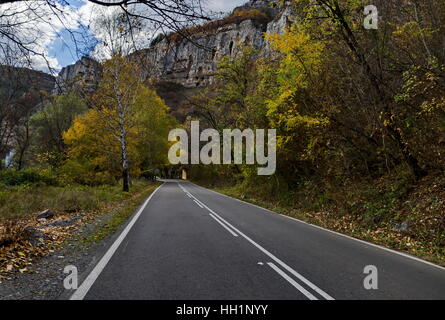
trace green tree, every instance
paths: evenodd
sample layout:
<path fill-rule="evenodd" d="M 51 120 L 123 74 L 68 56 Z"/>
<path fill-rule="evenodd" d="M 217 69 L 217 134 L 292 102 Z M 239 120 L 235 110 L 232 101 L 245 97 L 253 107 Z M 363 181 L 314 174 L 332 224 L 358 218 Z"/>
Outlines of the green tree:
<path fill-rule="evenodd" d="M 64 156 L 65 146 L 63 139 L 63 133 L 70 128 L 75 117 L 87 111 L 87 104 L 80 98 L 71 92 L 63 95 L 55 97 L 53 101 L 45 105 L 42 110 L 34 114 L 30 119 L 30 130 L 31 134 L 30 149 L 34 154 L 38 154 L 49 160 L 51 165 L 58 165 Z"/>

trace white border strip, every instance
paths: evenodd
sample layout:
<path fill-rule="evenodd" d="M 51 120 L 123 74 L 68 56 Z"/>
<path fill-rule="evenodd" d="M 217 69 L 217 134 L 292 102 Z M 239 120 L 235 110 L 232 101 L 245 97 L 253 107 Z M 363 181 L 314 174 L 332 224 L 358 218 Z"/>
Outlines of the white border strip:
<path fill-rule="evenodd" d="M 422 259 L 409 254 L 398 251 L 388 248 L 372 243 L 344 234 L 315 225 L 298 219 L 287 215 L 281 214 L 248 202 L 235 198 L 229 196 L 203 187 L 190 182 L 192 184 L 200 188 L 217 194 L 249 205 L 277 215 L 283 216 L 284 217 L 306 225 L 340 236 L 353 240 L 357 241 L 363 244 L 373 247 L 402 256 L 409 259 L 440 269 L 445 271 L 445 267 L 444 267 Z"/>
<path fill-rule="evenodd" d="M 71 296 L 68 300 L 83 300 L 86 295 L 103 270 L 127 235 L 143 211 L 153 196 L 164 184 L 162 184 L 154 190 L 148 198 L 143 204 L 135 215 L 112 245 L 94 268 L 87 277 L 82 284 Z"/>

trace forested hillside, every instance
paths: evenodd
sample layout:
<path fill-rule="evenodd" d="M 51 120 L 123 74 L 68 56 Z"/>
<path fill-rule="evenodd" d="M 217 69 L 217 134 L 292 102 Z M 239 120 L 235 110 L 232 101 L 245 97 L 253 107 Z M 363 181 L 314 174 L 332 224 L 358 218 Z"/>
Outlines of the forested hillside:
<path fill-rule="evenodd" d="M 294 0 L 292 4 L 296 22 L 282 33 L 265 34 L 276 53 L 273 58 L 249 47 L 244 47 L 242 55 L 234 59 L 221 59 L 217 73 L 217 83 L 195 98 L 197 117 L 219 131 L 225 128 L 276 128 L 278 133 L 277 154 L 277 173 L 270 177 L 259 177 L 252 166 L 222 166 L 191 168 L 193 178 L 220 187 L 231 194 L 270 205 L 290 214 L 337 230 L 420 254 L 443 259 L 445 235 L 443 159 L 445 120 L 444 108 L 445 62 L 444 37 L 445 5 L 436 1 L 374 1 L 379 13 L 378 29 L 364 29 L 363 1 L 322 1 Z"/>

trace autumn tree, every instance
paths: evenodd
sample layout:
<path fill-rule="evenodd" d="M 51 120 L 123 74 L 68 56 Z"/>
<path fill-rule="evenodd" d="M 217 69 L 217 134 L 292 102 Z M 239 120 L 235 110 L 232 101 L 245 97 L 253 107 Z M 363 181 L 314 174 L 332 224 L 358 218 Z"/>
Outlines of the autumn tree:
<path fill-rule="evenodd" d="M 122 56 L 117 55 L 105 63 L 104 68 L 103 77 L 100 82 L 97 92 L 95 94 L 93 104 L 105 121 L 106 126 L 114 138 L 118 140 L 120 147 L 120 153 L 123 184 L 123 191 L 128 192 L 129 188 L 130 178 L 128 152 L 128 130 L 134 126 L 134 120 L 135 104 L 138 92 L 142 84 L 135 65 L 128 61 Z"/>
<path fill-rule="evenodd" d="M 247 46 L 241 46 L 235 58 L 224 57 L 220 60 L 215 76 L 216 82 L 212 85 L 191 99 L 190 104 L 193 109 L 191 116 L 200 118 L 204 126 L 212 128 L 218 131 L 221 137 L 220 142 L 223 143 L 222 135 L 224 129 L 232 128 L 245 129 L 261 129 L 270 128 L 270 123 L 266 113 L 266 101 L 270 94 L 271 89 L 274 85 L 269 80 L 268 74 L 265 70 L 270 66 L 269 59 L 260 56 L 260 50 Z M 236 164 L 228 168 L 223 166 L 214 166 L 214 170 L 227 175 L 240 174 L 246 176 L 257 173 L 249 166 Z M 186 123 L 185 127 L 190 127 Z"/>
<path fill-rule="evenodd" d="M 176 119 L 169 115 L 169 109 L 164 102 L 155 91 L 147 86 L 142 86 L 139 93 L 135 113 L 135 123 L 134 140 L 136 145 L 136 149 L 138 153 L 139 164 L 140 170 L 154 169 L 161 165 L 169 164 L 167 157 L 170 144 L 167 138 L 170 130 L 177 127 Z"/>
<path fill-rule="evenodd" d="M 84 115 L 77 118 L 73 125 L 64 135 L 64 140 L 69 146 L 67 163 L 64 171 L 74 171 L 79 170 L 85 178 L 82 182 L 90 183 L 95 181 L 93 175 L 113 177 L 119 172 L 123 182 L 123 191 L 129 191 L 130 183 L 130 175 L 137 176 L 141 171 L 166 162 L 168 147 L 168 132 L 176 123 L 167 113 L 168 108 L 155 92 L 143 84 L 138 74 L 138 70 L 134 64 L 121 56 L 116 56 L 105 63 L 103 77 L 100 82 L 98 89 L 92 98 L 92 104 L 94 108 Z"/>
<path fill-rule="evenodd" d="M 267 128 L 270 123 L 266 113 L 266 100 L 275 98 L 276 78 L 275 71 L 276 65 L 274 61 L 268 57 L 262 57 L 260 51 L 252 47 L 242 45 L 236 57 L 232 59 L 224 57 L 219 61 L 218 68 L 215 75 L 216 80 L 215 83 L 202 92 L 194 96 L 190 103 L 193 108 L 193 115 L 205 120 L 206 124 L 222 133 L 222 130 L 228 128 Z"/>
<path fill-rule="evenodd" d="M 420 179 L 430 170 L 443 170 L 445 163 L 441 155 L 444 151 L 444 64 L 444 5 L 433 1 L 411 1 L 407 2 L 379 1 L 374 2 L 379 11 L 378 30 L 367 30 L 364 26 L 364 0 L 293 0 L 294 16 L 288 17 L 290 27 L 276 34 L 265 35 L 272 49 L 264 58 L 252 49 L 246 48 L 233 59 L 223 58 L 218 67 L 215 84 L 193 100 L 196 115 L 216 129 L 233 126 L 241 128 L 276 128 L 278 135 L 278 172 L 290 184 L 305 178 L 340 179 L 361 176 L 378 176 L 406 166 L 415 179 Z"/>
<path fill-rule="evenodd" d="M 115 136 L 113 131 L 109 130 L 108 123 L 103 120 L 102 113 L 96 109 L 91 109 L 86 113 L 76 118 L 72 126 L 64 134 L 64 142 L 68 145 L 67 158 L 60 170 L 60 174 L 63 180 L 88 185 L 98 185 L 102 184 L 113 183 L 117 176 L 122 177 L 122 164 L 120 159 L 121 149 L 120 142 Z M 135 162 L 133 156 L 136 152 L 131 148 L 127 148 L 127 152 L 133 163 Z"/>

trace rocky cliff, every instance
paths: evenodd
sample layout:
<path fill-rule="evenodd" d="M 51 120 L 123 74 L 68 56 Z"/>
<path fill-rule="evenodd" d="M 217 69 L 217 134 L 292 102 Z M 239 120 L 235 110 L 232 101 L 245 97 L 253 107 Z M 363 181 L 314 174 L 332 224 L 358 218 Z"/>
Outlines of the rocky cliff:
<path fill-rule="evenodd" d="M 143 72 L 145 78 L 166 82 L 173 82 L 187 88 L 195 88 L 206 87 L 214 82 L 214 75 L 220 58 L 227 56 L 233 58 L 239 54 L 241 46 L 246 45 L 252 46 L 262 51 L 266 56 L 270 51 L 268 43 L 264 39 L 264 32 L 279 32 L 289 25 L 291 15 L 291 11 L 288 5 L 277 0 L 251 0 L 244 5 L 235 9 L 233 13 L 227 17 L 202 26 L 184 30 L 186 36 L 175 34 L 159 37 L 153 41 L 150 47 L 133 53 L 131 57 L 137 61 Z M 97 83 L 101 72 L 100 65 L 92 59 L 83 58 L 73 65 L 63 68 L 59 74 L 54 93 L 61 93 L 77 84 L 87 85 L 87 89 L 92 90 Z"/>
<path fill-rule="evenodd" d="M 100 63 L 92 59 L 87 57 L 83 57 L 78 61 L 75 64 L 62 68 L 57 77 L 56 80 L 53 91 L 53 94 L 60 94 L 64 92 L 68 89 L 73 90 L 80 88 L 85 92 L 90 92 L 94 90 L 99 80 L 102 69 Z"/>
<path fill-rule="evenodd" d="M 289 25 L 291 13 L 289 6 L 285 4 L 280 4 L 275 0 L 253 0 L 240 7 L 235 9 L 232 15 L 221 20 L 213 22 L 185 33 L 188 37 L 182 38 L 168 36 L 156 41 L 148 48 L 137 52 L 132 55 L 138 62 L 147 78 L 176 82 L 188 88 L 209 86 L 214 80 L 214 74 L 220 59 L 226 56 L 233 58 L 239 55 L 241 46 L 246 45 L 260 49 L 265 55 L 269 54 L 270 48 L 264 38 L 264 32 L 279 32 Z"/>

